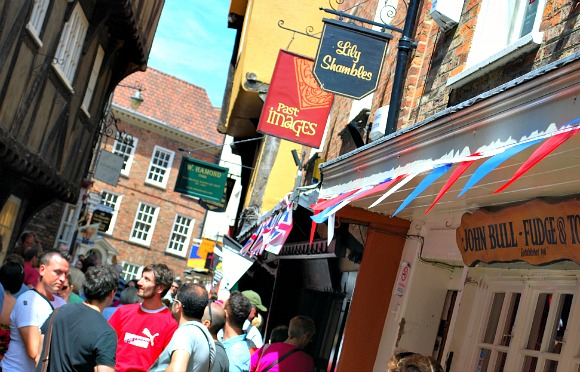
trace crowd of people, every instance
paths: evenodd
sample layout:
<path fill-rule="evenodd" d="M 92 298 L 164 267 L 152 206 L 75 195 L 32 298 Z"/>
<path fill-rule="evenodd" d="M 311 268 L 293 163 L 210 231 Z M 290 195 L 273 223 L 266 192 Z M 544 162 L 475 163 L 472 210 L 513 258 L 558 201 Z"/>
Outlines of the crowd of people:
<path fill-rule="evenodd" d="M 144 268 L 140 279 L 127 282 L 123 280 L 121 267 L 102 264 L 97 255 L 80 256 L 73 263 L 65 250 L 43 250 L 35 234 L 27 231 L 19 237 L 16 253 L 7 255 L 0 269 L 1 294 L 0 299 L 0 372 L 23 371 L 192 371 L 314 371 L 314 359 L 302 350 L 310 341 L 315 333 L 314 322 L 308 317 L 296 316 L 286 328 L 278 328 L 266 345 L 260 332 L 261 312 L 267 311 L 258 293 L 251 291 L 232 291 L 219 300 L 215 292 L 208 293 L 204 286 L 190 282 L 183 283 L 175 279 L 172 271 L 164 264 L 150 264 Z"/>
<path fill-rule="evenodd" d="M 261 331 L 262 313 L 268 312 L 259 294 L 252 290 L 227 292 L 219 300 L 216 292 L 209 292 L 200 284 L 179 281 L 165 264 L 150 264 L 144 268 L 140 279 L 125 282 L 120 266 L 102 265 L 97 255 L 80 256 L 74 264 L 65 250 L 49 250 L 43 251 L 34 232 L 25 232 L 19 238 L 16 253 L 7 255 L 0 269 L 0 372 L 26 371 L 166 371 L 239 372 L 314 371 L 314 358 L 302 350 L 311 342 L 316 331 L 314 321 L 309 317 L 297 315 L 288 324 L 275 327 L 270 334 L 270 339 L 265 344 Z M 388 372 L 443 372 L 441 366 L 432 358 L 415 353 L 401 352 L 392 356 L 387 367 Z"/>

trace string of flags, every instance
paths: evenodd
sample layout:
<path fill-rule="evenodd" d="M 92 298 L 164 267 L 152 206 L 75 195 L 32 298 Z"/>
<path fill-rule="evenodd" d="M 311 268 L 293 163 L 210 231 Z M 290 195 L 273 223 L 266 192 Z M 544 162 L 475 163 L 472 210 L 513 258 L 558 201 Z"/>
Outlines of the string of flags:
<path fill-rule="evenodd" d="M 287 194 L 282 201 L 280 207 L 263 221 L 249 238 L 240 251 L 240 255 L 252 257 L 261 255 L 266 251 L 276 254 L 280 252 L 293 227 L 293 216 L 292 218 L 293 203 L 289 199 L 291 194 Z"/>
<path fill-rule="evenodd" d="M 523 141 L 491 150 L 487 152 L 477 152 L 461 158 L 430 161 L 425 163 L 420 169 L 411 173 L 396 174 L 376 184 L 368 185 L 342 193 L 327 199 L 320 200 L 310 206 L 314 213 L 312 217 L 312 228 L 310 236 L 310 243 L 312 244 L 316 224 L 328 221 L 328 244 L 332 239 L 334 232 L 334 216 L 342 208 L 355 201 L 375 194 L 384 193 L 367 208 L 373 208 L 420 174 L 430 172 L 407 197 L 391 216 L 395 216 L 431 185 L 456 165 L 454 170 L 430 206 L 424 213 L 427 214 L 471 165 L 478 160 L 488 158 L 475 170 L 457 197 L 463 195 L 486 176 L 504 162 L 524 150 L 539 143 L 543 142 L 521 166 L 508 181 L 496 190 L 494 194 L 500 193 L 557 148 L 580 131 L 580 117 L 567 123 L 560 129 L 551 133 L 527 139 Z"/>
<path fill-rule="evenodd" d="M 494 194 L 500 193 L 561 145 L 580 131 L 580 117 L 566 124 L 556 131 L 531 138 L 512 144 L 486 151 L 479 151 L 467 156 L 451 159 L 429 161 L 413 172 L 397 174 L 377 183 L 368 185 L 321 200 L 309 207 L 315 212 L 311 217 L 312 225 L 310 236 L 310 244 L 312 244 L 317 223 L 327 222 L 328 229 L 327 240 L 329 245 L 334 236 L 334 226 L 335 216 L 338 211 L 354 201 L 377 194 L 384 193 L 367 208 L 371 209 L 379 204 L 420 174 L 429 173 L 399 206 L 392 216 L 395 216 L 431 185 L 454 168 L 449 177 L 431 204 L 423 213 L 428 214 L 459 178 L 478 160 L 486 159 L 473 173 L 458 195 L 459 198 L 500 165 L 517 154 L 537 144 L 542 143 L 520 167 L 508 181 L 496 190 Z M 281 202 L 281 206 L 263 221 L 254 232 L 240 251 L 240 255 L 252 257 L 261 255 L 266 251 L 276 254 L 280 252 L 291 231 L 293 224 L 292 214 L 293 204 L 288 193 Z"/>

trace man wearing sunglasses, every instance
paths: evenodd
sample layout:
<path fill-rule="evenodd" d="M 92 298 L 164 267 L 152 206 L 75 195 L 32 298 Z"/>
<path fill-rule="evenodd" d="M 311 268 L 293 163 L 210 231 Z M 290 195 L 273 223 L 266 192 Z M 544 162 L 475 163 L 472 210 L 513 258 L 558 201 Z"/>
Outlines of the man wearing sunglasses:
<path fill-rule="evenodd" d="M 149 371 L 168 371 L 207 372 L 211 370 L 216 354 L 216 350 L 213 339 L 207 328 L 200 322 L 209 299 L 205 288 L 197 284 L 186 283 L 181 285 L 171 306 L 172 314 L 179 324 L 179 328 L 175 332 L 171 340 Z"/>

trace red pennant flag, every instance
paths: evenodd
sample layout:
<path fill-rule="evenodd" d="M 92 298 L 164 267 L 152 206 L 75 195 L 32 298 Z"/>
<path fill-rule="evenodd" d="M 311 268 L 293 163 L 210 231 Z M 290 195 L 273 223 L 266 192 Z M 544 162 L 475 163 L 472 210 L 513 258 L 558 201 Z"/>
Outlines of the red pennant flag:
<path fill-rule="evenodd" d="M 468 157 L 476 157 L 476 159 L 472 160 L 468 160 L 461 162 L 451 175 L 450 177 L 442 188 L 433 202 L 430 206 L 424 213 L 426 215 L 434 206 L 444 195 L 463 173 L 468 169 L 471 164 L 477 160 L 478 157 L 482 155 L 479 153 L 474 153 Z"/>
<path fill-rule="evenodd" d="M 515 173 L 512 178 L 494 192 L 496 194 L 501 192 L 538 163 L 563 143 L 580 131 L 580 127 L 570 130 L 554 135 L 544 142 L 531 156 Z"/>
<path fill-rule="evenodd" d="M 336 204 L 337 204 L 349 196 L 355 193 L 361 189 L 356 189 L 343 193 L 336 197 L 319 202 L 315 204 L 311 205 L 311 209 L 314 210 L 323 210 Z"/>

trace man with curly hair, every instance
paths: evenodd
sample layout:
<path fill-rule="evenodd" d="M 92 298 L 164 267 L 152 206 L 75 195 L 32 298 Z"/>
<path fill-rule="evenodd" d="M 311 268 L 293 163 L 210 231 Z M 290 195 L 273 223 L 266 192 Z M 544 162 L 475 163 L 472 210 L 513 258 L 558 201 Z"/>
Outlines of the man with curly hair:
<path fill-rule="evenodd" d="M 169 309 L 163 304 L 162 299 L 169 289 L 173 281 L 173 272 L 164 264 L 152 264 L 145 267 L 141 279 L 137 282 L 138 296 L 142 298 L 144 302 L 121 306 L 110 318 L 109 322 L 116 332 L 118 338 L 116 371 L 122 372 L 127 371 L 147 371 L 169 343 L 178 325 Z"/>

